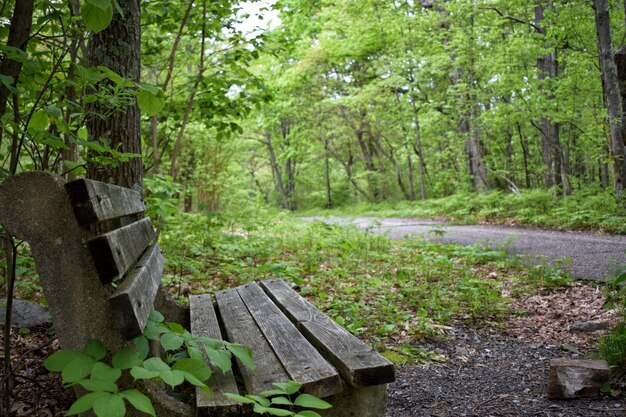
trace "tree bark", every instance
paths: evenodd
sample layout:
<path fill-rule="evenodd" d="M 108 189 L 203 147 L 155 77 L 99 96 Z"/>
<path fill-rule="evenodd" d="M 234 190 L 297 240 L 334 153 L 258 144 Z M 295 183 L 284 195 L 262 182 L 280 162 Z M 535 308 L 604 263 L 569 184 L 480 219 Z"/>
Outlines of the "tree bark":
<path fill-rule="evenodd" d="M 30 35 L 31 30 L 34 4 L 34 0 L 17 0 L 15 4 L 7 41 L 7 46 L 20 49 L 25 52 Z M 5 57 L 0 63 L 0 74 L 12 77 L 14 85 L 17 81 L 22 67 L 22 63 Z M 5 113 L 9 94 L 9 89 L 2 83 L 0 83 L 0 118 Z"/>
<path fill-rule="evenodd" d="M 140 7 L 139 0 L 119 0 L 119 4 L 123 11 L 123 15 L 116 12 L 111 23 L 104 31 L 92 35 L 88 46 L 89 66 L 106 66 L 121 76 L 139 82 L 140 74 Z M 141 154 L 141 136 L 139 107 L 136 100 L 132 99 L 130 104 L 114 110 L 109 117 L 104 118 L 100 116 L 110 111 L 104 104 L 96 103 L 90 107 L 87 125 L 90 140 L 103 140 L 112 148 L 125 153 Z M 87 165 L 87 178 L 115 184 L 142 191 L 143 171 L 142 159 L 138 158 L 131 158 L 126 162 L 120 162 L 117 166 L 92 163 Z"/>
<path fill-rule="evenodd" d="M 614 188 L 616 195 L 622 197 L 626 183 L 626 153 L 624 148 L 625 140 L 623 125 L 623 110 L 619 86 L 618 73 L 612 50 L 612 32 L 609 11 L 609 4 L 607 0 L 594 0 L 595 18 L 600 64 L 604 90 L 609 119 L 610 143 L 611 158 L 613 162 Z"/>

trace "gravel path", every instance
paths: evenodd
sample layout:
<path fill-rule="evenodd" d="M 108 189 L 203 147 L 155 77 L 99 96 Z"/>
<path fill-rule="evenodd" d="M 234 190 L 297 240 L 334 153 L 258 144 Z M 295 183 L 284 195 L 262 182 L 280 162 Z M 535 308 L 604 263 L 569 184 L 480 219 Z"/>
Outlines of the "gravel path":
<path fill-rule="evenodd" d="M 307 217 L 308 221 L 318 220 L 330 223 L 353 224 L 372 233 L 385 234 L 394 239 L 409 239 L 416 236 L 423 237 L 438 242 L 466 245 L 481 244 L 492 248 L 504 250 L 508 253 L 519 255 L 534 263 L 549 262 L 566 259 L 571 260 L 571 264 L 564 263 L 562 267 L 568 270 L 578 279 L 593 280 L 605 280 L 618 265 L 626 264 L 626 236 L 600 235 L 579 232 L 557 231 L 503 226 L 481 225 L 452 225 L 430 220 L 391 218 L 382 219 L 363 217 L 348 218 L 342 217 Z"/>

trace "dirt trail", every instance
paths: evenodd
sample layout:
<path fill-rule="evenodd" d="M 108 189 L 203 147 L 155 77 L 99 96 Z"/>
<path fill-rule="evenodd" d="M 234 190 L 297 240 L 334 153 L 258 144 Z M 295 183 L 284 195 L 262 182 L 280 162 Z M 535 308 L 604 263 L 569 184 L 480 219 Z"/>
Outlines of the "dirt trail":
<path fill-rule="evenodd" d="M 532 263 L 541 263 L 568 260 L 561 265 L 579 279 L 594 280 L 606 280 L 617 266 L 626 264 L 626 236 L 602 235 L 587 233 L 486 225 L 451 225 L 436 221 L 417 219 L 353 217 L 309 217 L 304 220 L 312 221 L 317 220 L 330 223 L 353 224 L 371 233 L 384 234 L 393 239 L 408 239 L 420 237 L 439 242 L 467 245 L 479 244 L 521 256 Z"/>

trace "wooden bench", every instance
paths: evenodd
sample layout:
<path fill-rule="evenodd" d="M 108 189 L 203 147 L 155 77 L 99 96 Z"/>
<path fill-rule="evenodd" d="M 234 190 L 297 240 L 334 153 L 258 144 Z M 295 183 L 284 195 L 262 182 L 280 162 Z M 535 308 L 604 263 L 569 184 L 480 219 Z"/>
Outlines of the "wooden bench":
<path fill-rule="evenodd" d="M 168 320 L 188 325 L 193 334 L 245 344 L 253 349 L 256 372 L 234 362 L 232 371 L 225 374 L 216 369 L 209 382 L 214 394 L 209 396 L 199 389 L 196 393 L 196 413 L 200 415 L 241 415 L 246 410 L 222 394 L 229 392 L 254 394 L 273 388 L 272 383 L 295 380 L 303 384 L 302 391 L 324 398 L 334 406 L 324 416 L 383 416 L 386 405 L 386 384 L 395 379 L 393 364 L 335 323 L 280 280 L 268 280 L 210 294 L 190 296 L 188 311 L 173 300 L 160 285 L 164 262 L 150 219 L 144 216 L 145 207 L 139 193 L 129 189 L 89 180 L 77 180 L 66 184 L 60 177 L 45 173 L 26 173 L 7 179 L 0 187 L 0 222 L 12 235 L 29 242 L 57 333 L 63 348 L 80 349 L 91 339 L 99 339 L 111 351 L 117 350 L 142 333 L 149 314 L 153 309 L 160 311 Z M 159 415 L 192 415 L 189 409 L 158 392 L 151 395 Z"/>

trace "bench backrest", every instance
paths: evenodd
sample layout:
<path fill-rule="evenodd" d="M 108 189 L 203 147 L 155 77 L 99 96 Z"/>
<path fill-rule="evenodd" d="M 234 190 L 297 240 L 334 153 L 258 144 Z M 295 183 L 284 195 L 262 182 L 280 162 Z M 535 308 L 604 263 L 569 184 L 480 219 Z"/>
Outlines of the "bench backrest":
<path fill-rule="evenodd" d="M 142 217 L 145 207 L 138 192 L 125 188 L 89 180 L 79 180 L 68 183 L 56 175 L 39 172 L 30 172 L 7 178 L 0 186 L 0 222 L 10 234 L 29 243 L 52 318 L 62 346 L 71 349 L 81 349 L 91 339 L 100 339 L 109 350 L 116 350 L 141 333 L 157 296 L 164 292 L 159 286 L 164 261 L 159 247 L 153 244 L 154 232 L 149 218 Z"/>
<path fill-rule="evenodd" d="M 97 234 L 86 242 L 102 284 L 118 283 L 118 287 L 109 298 L 116 320 L 123 336 L 127 339 L 135 338 L 141 334 L 153 305 L 159 286 L 164 264 L 163 256 L 158 245 L 153 243 L 155 235 L 150 218 L 143 218 L 145 208 L 140 193 L 127 188 L 86 179 L 81 179 L 65 184 L 77 221 L 81 226 L 90 230 L 98 230 Z"/>

